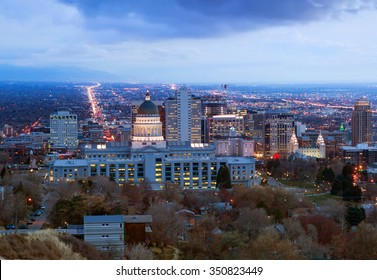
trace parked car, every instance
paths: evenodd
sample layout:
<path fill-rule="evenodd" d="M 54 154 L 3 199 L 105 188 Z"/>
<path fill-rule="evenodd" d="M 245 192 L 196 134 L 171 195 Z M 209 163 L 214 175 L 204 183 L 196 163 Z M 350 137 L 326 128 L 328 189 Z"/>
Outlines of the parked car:
<path fill-rule="evenodd" d="M 15 229 L 15 225 L 13 224 L 9 224 L 5 227 L 7 230 L 11 229 Z"/>
<path fill-rule="evenodd" d="M 40 209 L 44 210 L 46 207 L 43 203 L 40 207 Z"/>
<path fill-rule="evenodd" d="M 35 216 L 34 215 L 30 215 L 26 218 L 32 222 L 35 221 Z"/>
<path fill-rule="evenodd" d="M 34 212 L 35 217 L 36 216 L 40 216 L 43 212 L 44 211 L 40 209 Z"/>
<path fill-rule="evenodd" d="M 28 229 L 28 225 L 26 224 L 22 224 L 17 228 L 22 229 Z"/>

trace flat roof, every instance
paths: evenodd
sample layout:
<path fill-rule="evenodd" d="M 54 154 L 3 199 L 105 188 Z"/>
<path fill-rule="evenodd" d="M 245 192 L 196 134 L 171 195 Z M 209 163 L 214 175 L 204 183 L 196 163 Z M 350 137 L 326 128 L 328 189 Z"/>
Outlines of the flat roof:
<path fill-rule="evenodd" d="M 84 223 L 122 223 L 123 221 L 123 216 L 121 215 L 98 215 L 96 216 L 84 216 Z"/>
<path fill-rule="evenodd" d="M 88 166 L 88 162 L 87 160 L 79 159 L 72 159 L 70 160 L 57 160 L 55 161 L 53 166 L 56 167 L 73 167 L 84 166 Z"/>
<path fill-rule="evenodd" d="M 123 218 L 125 223 L 152 223 L 153 219 L 152 220 L 152 215 L 124 215 Z"/>

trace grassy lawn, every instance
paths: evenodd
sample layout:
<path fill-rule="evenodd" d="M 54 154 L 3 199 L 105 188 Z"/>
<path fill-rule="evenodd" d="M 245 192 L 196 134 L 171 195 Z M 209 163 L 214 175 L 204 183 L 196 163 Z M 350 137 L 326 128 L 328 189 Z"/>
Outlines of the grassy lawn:
<path fill-rule="evenodd" d="M 304 188 L 311 189 L 309 188 L 314 188 L 314 183 L 310 182 L 306 182 L 294 180 L 279 179 L 279 181 L 283 184 L 287 186 L 293 187 Z"/>
<path fill-rule="evenodd" d="M 319 194 L 321 195 L 305 196 L 304 197 L 313 203 L 320 204 L 330 199 L 330 200 L 334 200 L 343 201 L 341 196 L 337 196 L 329 194 Z"/>

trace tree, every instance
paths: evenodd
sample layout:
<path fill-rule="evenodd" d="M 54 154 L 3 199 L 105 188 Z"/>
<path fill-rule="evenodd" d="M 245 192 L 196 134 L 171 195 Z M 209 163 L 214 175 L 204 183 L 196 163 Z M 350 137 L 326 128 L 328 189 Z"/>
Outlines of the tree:
<path fill-rule="evenodd" d="M 228 259 L 235 260 L 240 259 L 241 255 L 240 254 L 243 249 L 244 245 L 248 240 L 247 237 L 237 231 L 226 231 L 221 234 L 214 236 L 214 239 L 210 246 L 211 251 L 215 259 Z"/>
<path fill-rule="evenodd" d="M 270 224 L 270 220 L 264 208 L 257 208 L 252 210 L 249 208 L 244 208 L 239 212 L 241 212 L 238 218 L 233 224 L 235 229 L 241 232 L 241 233 L 245 233 L 248 238 L 252 239 L 256 237 Z"/>
<path fill-rule="evenodd" d="M 343 184 L 343 200 L 347 201 L 351 201 L 358 202 L 361 200 L 362 196 L 362 192 L 361 188 L 357 185 L 355 185 L 352 183 L 348 181 L 345 181 Z"/>
<path fill-rule="evenodd" d="M 313 225 L 308 225 L 306 233 L 299 220 L 294 218 L 289 218 L 284 221 L 284 226 L 285 230 L 283 236 L 290 241 L 296 246 L 300 253 L 300 255 L 306 259 L 321 259 L 326 251 L 325 247 L 318 244 L 317 239 L 318 241 L 318 232 Z"/>
<path fill-rule="evenodd" d="M 320 215 L 311 215 L 313 216 L 301 217 L 300 216 L 300 221 L 302 226 L 306 230 L 308 229 L 308 225 L 314 225 L 317 231 L 317 239 L 319 244 L 321 244 L 325 245 L 330 243 L 333 237 L 339 235 L 341 232 L 340 228 L 333 220 Z"/>
<path fill-rule="evenodd" d="M 366 216 L 365 209 L 361 207 L 361 208 L 354 206 L 348 206 L 346 210 L 346 216 L 345 218 L 347 223 L 350 227 L 355 226 L 356 226 L 366 219 Z"/>
<path fill-rule="evenodd" d="M 184 234 L 184 221 L 182 217 L 177 213 L 178 207 L 177 205 L 170 203 L 166 204 L 152 204 L 147 213 L 153 215 L 153 231 L 151 235 L 151 242 L 162 242 L 165 244 L 175 244 Z"/>
<path fill-rule="evenodd" d="M 293 243 L 288 240 L 284 239 L 280 239 L 279 235 L 275 232 L 270 231 L 266 231 L 258 236 L 255 240 L 250 242 L 247 246 L 246 250 L 242 252 L 243 254 L 243 259 L 268 260 L 293 260 L 302 259 L 297 248 Z"/>
<path fill-rule="evenodd" d="M 3 165 L 3 167 L 0 172 L 0 176 L 2 180 L 3 179 L 5 175 L 6 175 L 8 171 L 6 165 Z"/>
<path fill-rule="evenodd" d="M 377 259 L 377 229 L 373 227 L 373 226 L 369 224 L 362 223 L 358 226 L 356 231 L 349 234 L 346 241 L 345 256 L 346 259 L 365 260 L 373 260 Z"/>
<path fill-rule="evenodd" d="M 82 224 L 84 215 L 86 215 L 86 206 L 84 202 L 84 198 L 80 195 L 77 195 L 70 199 L 64 199 L 66 198 L 59 199 L 53 208 L 51 214 L 51 221 L 54 227 L 63 227 L 69 224 Z"/>
<path fill-rule="evenodd" d="M 220 189 L 222 188 L 231 189 L 232 187 L 230 173 L 228 167 L 225 165 L 224 165 L 220 167 L 217 175 L 216 184 L 216 188 Z"/>
<path fill-rule="evenodd" d="M 332 168 L 330 167 L 325 167 L 322 172 L 322 180 L 323 180 L 327 181 L 332 182 L 335 180 L 335 174 Z"/>
<path fill-rule="evenodd" d="M 324 216 L 333 220 L 340 226 L 342 231 L 344 230 L 345 226 L 345 217 L 346 207 L 344 202 L 333 199 L 329 199 L 325 201 L 322 204 L 317 207 L 317 213 L 320 215 Z"/>
<path fill-rule="evenodd" d="M 342 171 L 342 175 L 345 177 L 352 177 L 352 176 L 354 172 L 354 166 L 350 164 L 346 164 L 343 168 Z"/>
<path fill-rule="evenodd" d="M 144 245 L 140 244 L 136 244 L 126 251 L 126 255 L 129 260 L 153 260 L 154 258 L 153 252 L 147 247 Z"/>
<path fill-rule="evenodd" d="M 343 187 L 342 183 L 343 177 L 342 175 L 338 175 L 332 184 L 331 191 L 329 192 L 333 195 L 342 195 L 342 191 Z"/>
<path fill-rule="evenodd" d="M 366 219 L 366 222 L 372 224 L 376 226 L 377 224 L 377 208 L 375 207 L 373 207 L 373 209 L 369 211 L 368 212 Z"/>

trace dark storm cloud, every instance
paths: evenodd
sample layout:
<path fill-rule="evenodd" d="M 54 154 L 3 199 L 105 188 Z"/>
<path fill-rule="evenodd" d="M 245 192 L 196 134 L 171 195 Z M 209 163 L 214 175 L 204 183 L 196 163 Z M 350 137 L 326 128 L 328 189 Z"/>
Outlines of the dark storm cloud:
<path fill-rule="evenodd" d="M 230 33 L 252 30 L 272 26 L 305 23 L 328 17 L 337 17 L 345 13 L 355 13 L 364 9 L 375 9 L 377 0 L 240 0 L 102 0 L 59 0 L 65 3 L 76 7 L 84 16 L 88 28 L 97 30 L 108 29 L 115 31 L 115 37 L 120 40 L 135 39 L 150 39 L 183 37 L 188 38 L 213 37 L 226 35 Z"/>

